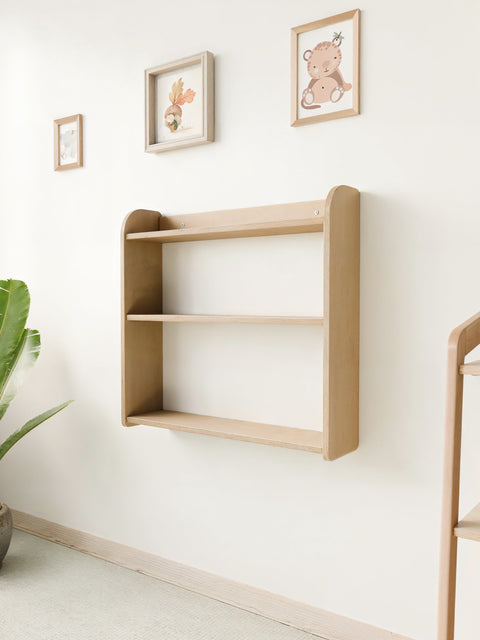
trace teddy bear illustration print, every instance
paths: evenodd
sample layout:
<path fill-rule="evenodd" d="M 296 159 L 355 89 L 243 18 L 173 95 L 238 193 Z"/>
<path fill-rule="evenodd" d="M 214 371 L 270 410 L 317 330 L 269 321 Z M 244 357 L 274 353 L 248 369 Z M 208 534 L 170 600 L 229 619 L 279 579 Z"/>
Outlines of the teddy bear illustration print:
<path fill-rule="evenodd" d="M 305 50 L 302 57 L 307 63 L 307 71 L 311 79 L 308 85 L 302 92 L 301 105 L 305 110 L 318 109 L 326 102 L 336 103 L 340 101 L 346 92 L 352 90 L 352 85 L 344 80 L 340 67 L 342 56 L 341 45 L 344 38 L 341 31 L 334 33 L 331 41 L 323 41 L 319 43 L 312 49 Z"/>

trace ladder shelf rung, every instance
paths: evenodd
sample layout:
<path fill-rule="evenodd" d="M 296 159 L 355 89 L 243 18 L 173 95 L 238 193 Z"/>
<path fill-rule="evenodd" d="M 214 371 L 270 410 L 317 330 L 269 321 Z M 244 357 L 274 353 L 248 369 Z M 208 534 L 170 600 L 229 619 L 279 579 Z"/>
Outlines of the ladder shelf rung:
<path fill-rule="evenodd" d="M 474 361 L 472 362 L 461 364 L 458 372 L 462 375 L 467 375 L 480 376 L 480 361 Z"/>
<path fill-rule="evenodd" d="M 479 504 L 455 526 L 454 531 L 456 537 L 472 540 L 480 542 L 480 504 Z"/>

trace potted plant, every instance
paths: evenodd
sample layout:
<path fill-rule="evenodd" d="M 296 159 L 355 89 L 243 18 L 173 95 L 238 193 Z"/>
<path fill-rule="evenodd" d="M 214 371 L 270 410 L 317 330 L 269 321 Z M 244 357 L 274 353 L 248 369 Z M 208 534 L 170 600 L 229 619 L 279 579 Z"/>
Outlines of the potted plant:
<path fill-rule="evenodd" d="M 0 280 L 0 420 L 2 419 L 8 407 L 15 396 L 27 373 L 39 356 L 40 350 L 40 335 L 38 331 L 26 328 L 26 323 L 30 306 L 30 296 L 26 284 L 21 280 Z M 28 421 L 25 425 L 10 435 L 0 446 L 0 459 L 24 436 L 37 426 L 65 408 L 71 400 L 42 413 Z M 0 502 L 0 567 L 7 552 L 12 534 L 12 517 L 8 506 Z"/>

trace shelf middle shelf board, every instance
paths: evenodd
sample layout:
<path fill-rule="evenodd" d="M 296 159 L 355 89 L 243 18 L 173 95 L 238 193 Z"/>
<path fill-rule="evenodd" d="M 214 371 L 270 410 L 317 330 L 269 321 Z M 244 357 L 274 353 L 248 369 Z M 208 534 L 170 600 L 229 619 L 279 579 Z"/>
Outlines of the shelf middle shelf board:
<path fill-rule="evenodd" d="M 246 315 L 219 315 L 179 314 L 127 314 L 127 321 L 154 322 L 198 323 L 218 323 L 241 324 L 263 324 L 286 325 L 322 325 L 324 320 L 321 316 L 268 316 Z"/>
<path fill-rule="evenodd" d="M 126 417 L 126 426 L 141 425 L 152 426 L 174 430 L 270 445 L 319 453 L 323 451 L 323 433 L 318 431 L 229 419 L 165 410 Z"/>
<path fill-rule="evenodd" d="M 323 217 L 316 216 L 310 218 L 302 219 L 265 222 L 209 227 L 186 227 L 178 229 L 131 233 L 127 233 L 126 237 L 127 241 L 144 241 L 164 243 L 206 240 L 266 236 L 319 232 L 323 231 Z"/>

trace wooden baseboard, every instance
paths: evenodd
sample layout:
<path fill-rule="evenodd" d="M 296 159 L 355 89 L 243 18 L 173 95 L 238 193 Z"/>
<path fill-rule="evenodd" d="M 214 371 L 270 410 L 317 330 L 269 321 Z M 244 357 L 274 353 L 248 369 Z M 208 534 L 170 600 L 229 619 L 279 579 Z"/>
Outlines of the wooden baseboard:
<path fill-rule="evenodd" d="M 253 587 L 246 585 L 139 550 L 83 532 L 19 511 L 11 509 L 15 528 L 130 569 L 164 581 L 279 622 L 317 635 L 327 640 L 411 640 L 406 637 L 305 604 Z"/>

